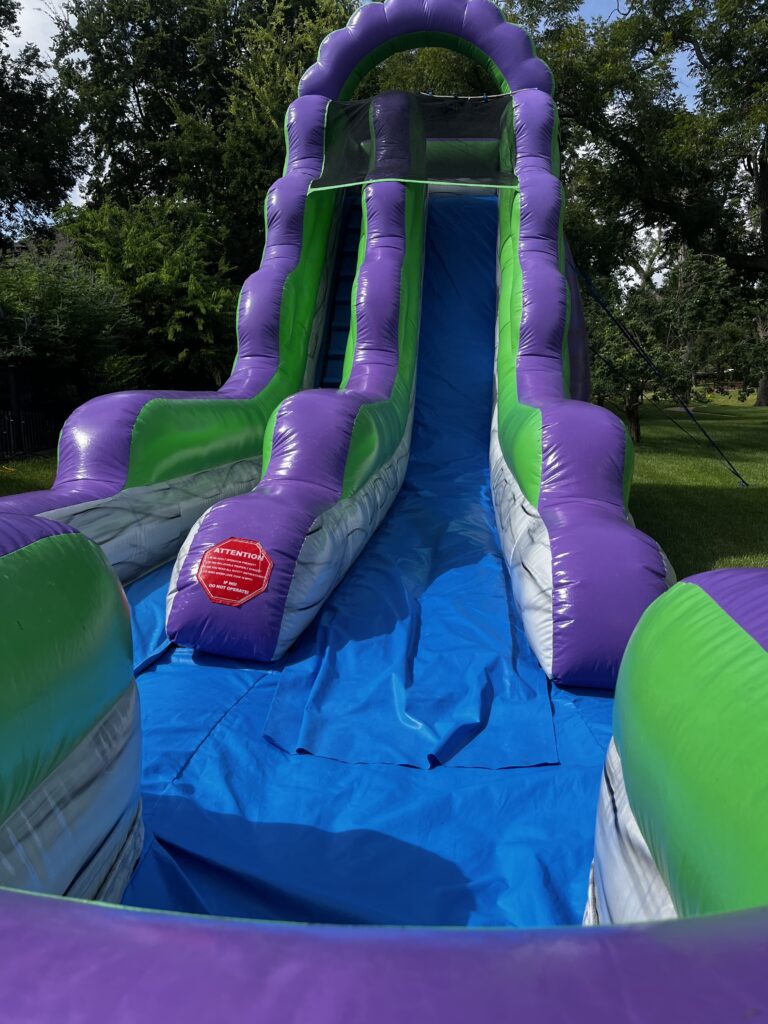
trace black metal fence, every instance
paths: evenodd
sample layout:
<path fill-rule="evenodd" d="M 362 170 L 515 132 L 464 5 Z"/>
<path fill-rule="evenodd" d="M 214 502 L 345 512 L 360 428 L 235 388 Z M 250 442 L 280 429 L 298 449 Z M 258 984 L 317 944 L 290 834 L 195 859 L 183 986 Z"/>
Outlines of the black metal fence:
<path fill-rule="evenodd" d="M 6 459 L 29 456 L 56 448 L 61 427 L 76 401 L 65 394 L 57 394 L 52 376 L 42 381 L 39 373 L 32 369 L 14 366 L 0 365 L 0 459 Z"/>
<path fill-rule="evenodd" d="M 32 408 L 18 407 L 13 410 L 0 408 L 0 458 L 22 457 L 56 448 L 62 421 L 61 415 L 52 410 L 41 408 Z"/>

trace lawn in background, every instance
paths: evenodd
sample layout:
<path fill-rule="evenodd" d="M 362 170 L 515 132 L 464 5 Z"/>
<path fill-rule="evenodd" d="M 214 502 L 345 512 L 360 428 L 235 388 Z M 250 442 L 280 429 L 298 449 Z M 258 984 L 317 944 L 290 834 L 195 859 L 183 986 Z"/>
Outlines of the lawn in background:
<path fill-rule="evenodd" d="M 679 578 L 710 569 L 734 566 L 768 567 L 768 409 L 740 403 L 734 395 L 694 406 L 695 415 L 732 461 L 750 486 L 743 489 L 681 410 L 666 410 L 689 431 L 701 438 L 702 446 L 687 436 L 650 403 L 643 407 L 641 444 L 636 446 L 635 476 L 629 505 L 638 527 L 656 539 L 665 550 Z"/>
<path fill-rule="evenodd" d="M 35 456 L 23 459 L 5 460 L 0 459 L 0 495 L 8 495 L 33 490 L 49 488 L 53 482 L 56 469 L 56 456 L 52 454 Z"/>
<path fill-rule="evenodd" d="M 742 489 L 708 444 L 697 444 L 649 402 L 643 407 L 641 444 L 636 447 L 635 472 L 630 507 L 638 527 L 662 544 L 679 577 L 714 568 L 743 565 L 768 568 L 768 410 L 740 403 L 735 395 L 695 406 L 695 414 L 751 485 Z M 50 487 L 57 462 L 52 455 L 0 462 L 0 495 Z M 667 411 L 692 434 L 700 436 L 682 411 Z"/>

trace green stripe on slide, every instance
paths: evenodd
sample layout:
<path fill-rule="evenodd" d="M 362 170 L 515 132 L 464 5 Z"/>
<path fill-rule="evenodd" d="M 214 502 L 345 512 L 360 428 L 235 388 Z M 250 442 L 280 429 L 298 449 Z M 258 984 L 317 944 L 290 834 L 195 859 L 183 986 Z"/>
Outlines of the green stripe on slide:
<path fill-rule="evenodd" d="M 366 192 L 365 186 L 362 190 L 361 201 L 362 213 L 360 235 L 358 247 L 357 263 L 350 296 L 351 306 L 350 325 L 344 358 L 342 376 L 339 387 L 340 391 L 346 388 L 353 367 L 357 337 L 357 298 L 360 272 L 366 256 L 368 229 L 368 212 Z"/>
<path fill-rule="evenodd" d="M 517 368 L 523 308 L 523 291 L 524 283 L 519 256 L 520 218 L 520 194 L 504 192 L 499 198 L 499 264 L 500 280 L 498 306 L 498 340 L 497 369 L 499 442 L 505 458 L 527 500 L 536 508 L 539 499 L 542 470 L 542 419 L 540 409 L 519 401 L 517 387 Z"/>

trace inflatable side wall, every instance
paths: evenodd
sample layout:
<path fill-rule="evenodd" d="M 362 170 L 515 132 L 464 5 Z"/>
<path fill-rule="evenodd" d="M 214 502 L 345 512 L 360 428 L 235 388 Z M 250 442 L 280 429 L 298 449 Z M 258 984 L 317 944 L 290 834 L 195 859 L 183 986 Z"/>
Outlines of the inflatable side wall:
<path fill-rule="evenodd" d="M 247 279 L 240 295 L 237 324 L 238 352 L 231 376 L 218 392 L 135 391 L 97 397 L 76 410 L 65 423 L 60 439 L 58 473 L 52 489 L 0 499 L 0 512 L 41 515 L 73 526 L 101 545 L 124 583 L 175 556 L 184 537 L 202 511 L 223 496 L 247 491 L 259 481 L 264 428 L 278 403 L 314 378 L 314 366 L 325 323 L 329 294 L 328 268 L 333 268 L 338 229 L 339 202 L 333 193 L 308 194 L 310 182 L 318 176 L 326 103 L 316 96 L 294 101 L 285 116 L 286 156 L 284 175 L 270 189 L 266 199 L 266 239 L 261 268 Z"/>
<path fill-rule="evenodd" d="M 395 1024 L 417 1020 L 422 1024 L 459 1024 L 510 1020 L 554 1024 L 616 1024 L 620 1022 L 723 1024 L 759 1019 L 767 1007 L 765 976 L 768 912 L 764 909 L 734 915 L 629 928 L 441 929 L 290 925 L 131 910 L 0 892 L 0 948 L 11 968 L 2 991 L 5 1020 L 68 1021 L 162 1024 L 170 1019 L 208 1024 L 233 1021 Z M 141 982 L 116 987 L 114 964 Z"/>
<path fill-rule="evenodd" d="M 496 375 L 497 401 L 491 439 L 492 482 L 497 522 L 529 640 L 548 676 L 571 685 L 612 686 L 627 641 L 644 608 L 667 587 L 667 565 L 656 543 L 630 524 L 627 505 L 632 469 L 632 445 L 620 420 L 604 408 L 571 398 L 570 345 L 582 362 L 583 315 L 563 233 L 564 193 L 560 182 L 556 107 L 548 91 L 529 89 L 514 93 L 501 156 L 513 160 L 520 192 L 500 191 L 498 335 Z M 575 380 L 583 394 L 583 371 L 579 365 Z"/>
<path fill-rule="evenodd" d="M 715 913 L 768 904 L 768 760 L 764 743 L 768 713 L 768 570 L 734 569 L 700 574 L 676 585 L 645 612 L 626 650 L 617 687 L 614 721 L 615 741 L 609 750 L 599 802 L 592 887 L 586 920 L 591 923 L 616 923 Z"/>
<path fill-rule="evenodd" d="M 40 518 L 5 514 L 0 523 L 0 627 L 3 670 L 0 688 L 0 885 L 58 895 L 119 901 L 141 850 L 142 830 L 139 803 L 141 748 L 138 697 L 133 675 L 129 613 L 121 587 L 97 546 L 68 527 Z"/>

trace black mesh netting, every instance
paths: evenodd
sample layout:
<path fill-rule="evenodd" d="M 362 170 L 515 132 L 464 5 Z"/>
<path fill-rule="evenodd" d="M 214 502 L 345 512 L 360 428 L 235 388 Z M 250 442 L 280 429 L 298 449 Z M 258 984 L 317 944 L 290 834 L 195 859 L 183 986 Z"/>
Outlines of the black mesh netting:
<path fill-rule="evenodd" d="M 396 180 L 497 187 L 515 187 L 517 183 L 513 172 L 514 128 L 511 96 L 452 98 L 391 92 L 360 101 L 331 102 L 327 110 L 325 134 L 325 154 L 321 176 L 312 183 L 313 190 L 348 186 L 376 180 Z"/>

